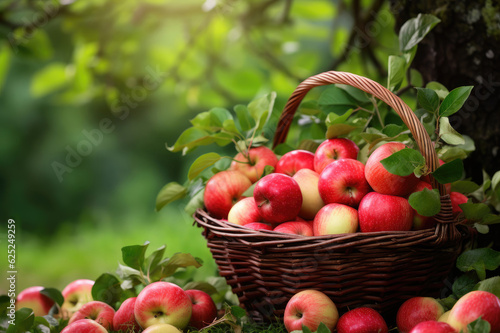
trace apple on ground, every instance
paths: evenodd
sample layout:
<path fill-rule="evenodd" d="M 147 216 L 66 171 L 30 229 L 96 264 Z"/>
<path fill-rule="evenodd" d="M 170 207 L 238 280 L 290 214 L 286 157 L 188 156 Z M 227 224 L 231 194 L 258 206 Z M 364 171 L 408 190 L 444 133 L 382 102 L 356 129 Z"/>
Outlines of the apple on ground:
<path fill-rule="evenodd" d="M 462 330 L 467 333 L 467 325 L 480 317 L 491 324 L 491 333 L 500 333 L 500 299 L 495 294 L 484 291 L 472 291 L 461 297 L 452 308 L 447 319 L 447 323 L 458 331 Z"/>
<path fill-rule="evenodd" d="M 356 232 L 358 228 L 358 212 L 355 208 L 342 204 L 332 203 L 324 206 L 316 215 L 313 221 L 313 232 L 315 236 L 350 233 Z"/>
<path fill-rule="evenodd" d="M 394 153 L 405 148 L 404 144 L 400 142 L 389 142 L 380 146 L 371 154 L 366 163 L 365 168 L 365 176 L 369 184 L 373 190 L 382 194 L 401 196 L 406 196 L 413 191 L 419 180 L 413 173 L 407 176 L 398 176 L 387 171 L 380 161 L 388 157 Z"/>
<path fill-rule="evenodd" d="M 303 326 L 307 327 L 313 332 L 317 330 L 320 323 L 325 324 L 332 332 L 337 322 L 339 317 L 337 308 L 332 300 L 325 294 L 316 290 L 305 290 L 295 294 L 287 303 L 284 314 L 284 324 L 288 332 L 296 331 L 297 330 L 301 331 Z"/>
<path fill-rule="evenodd" d="M 452 192 L 451 191 L 450 196 L 452 207 L 452 212 L 453 218 L 456 218 L 459 214 L 463 212 L 462 208 L 459 207 L 460 204 L 467 203 L 468 199 L 464 194 L 457 192 Z"/>
<path fill-rule="evenodd" d="M 376 192 L 371 192 L 363 197 L 358 208 L 359 225 L 361 232 L 392 231 L 408 231 L 411 229 L 413 221 L 413 209 L 406 198 L 390 195 L 381 194 Z"/>
<path fill-rule="evenodd" d="M 170 324 L 180 329 L 184 329 L 188 325 L 192 312 L 192 303 L 189 297 L 184 290 L 175 284 L 170 282 L 158 281 L 147 285 L 139 294 L 135 303 L 134 309 L 135 317 L 140 326 L 144 329 L 155 324 Z"/>
<path fill-rule="evenodd" d="M 101 325 L 108 330 L 113 330 L 113 322 L 115 311 L 111 306 L 103 302 L 99 301 L 92 301 L 85 304 L 76 312 L 74 314 L 69 321 L 69 324 L 82 319 L 91 319 L 95 321 Z"/>
<path fill-rule="evenodd" d="M 285 222 L 280 224 L 274 228 L 274 231 L 284 233 L 300 235 L 305 236 L 313 236 L 313 229 L 310 222 L 302 221 L 288 221 L 290 222 Z"/>
<path fill-rule="evenodd" d="M 299 170 L 306 169 L 314 170 L 314 153 L 306 150 L 293 150 L 284 154 L 278 161 L 276 165 L 275 172 L 278 173 L 282 173 L 290 176 L 294 176 Z"/>
<path fill-rule="evenodd" d="M 259 222 L 253 222 L 251 223 L 245 224 L 245 227 L 255 230 L 269 230 L 270 232 L 274 228 L 267 224 Z"/>
<path fill-rule="evenodd" d="M 359 147 L 352 140 L 345 138 L 334 138 L 323 141 L 316 150 L 314 158 L 314 170 L 320 174 L 327 165 L 334 161 L 347 158 L 356 160 L 359 152 Z"/>
<path fill-rule="evenodd" d="M 69 318 L 85 304 L 93 300 L 91 291 L 94 284 L 94 280 L 84 279 L 79 279 L 69 283 L 61 292 L 63 297 L 64 297 L 64 301 L 61 307 L 61 311 L 64 318 Z"/>
<path fill-rule="evenodd" d="M 132 333 L 131 332 L 137 333 L 142 330 L 140 326 L 135 319 L 134 308 L 137 297 L 131 297 L 122 302 L 119 308 L 115 313 L 113 320 L 113 326 L 114 330 L 119 331 Z"/>
<path fill-rule="evenodd" d="M 301 169 L 294 174 L 293 177 L 297 182 L 300 188 L 302 195 L 302 205 L 298 215 L 302 218 L 309 220 L 312 220 L 316 214 L 325 204 L 319 193 L 318 185 L 319 179 L 319 174 L 313 170 L 307 169 Z"/>
<path fill-rule="evenodd" d="M 356 208 L 364 196 L 370 191 L 370 187 L 365 177 L 365 166 L 360 162 L 354 159 L 343 159 L 334 161 L 326 166 L 321 173 L 319 178 L 318 187 L 319 193 L 325 204 L 334 203 L 344 204 Z"/>
<path fill-rule="evenodd" d="M 101 325 L 95 321 L 91 319 L 81 319 L 79 320 L 74 322 L 65 327 L 61 332 L 62 333 L 108 333 L 108 331 Z"/>
<path fill-rule="evenodd" d="M 217 173 L 210 178 L 205 187 L 204 198 L 204 203 L 207 210 L 214 217 L 222 219 L 226 219 L 230 210 L 234 204 L 242 198 L 242 194 L 252 185 L 251 181 L 242 173 L 238 171 L 226 170 Z"/>
<path fill-rule="evenodd" d="M 412 230 L 422 230 L 432 228 L 436 225 L 437 221 L 435 220 L 433 216 L 426 216 L 420 215 L 417 211 L 413 209 L 414 215 L 413 217 Z M 423 191 L 424 187 L 430 190 L 432 190 L 432 186 L 428 183 L 424 181 L 419 181 L 416 186 L 413 192 L 413 193 Z"/>
<path fill-rule="evenodd" d="M 249 178 L 249 179 L 253 184 L 263 175 L 265 167 L 268 165 L 274 167 L 277 165 L 278 159 L 274 152 L 269 148 L 265 146 L 259 146 L 261 147 L 250 148 L 248 151 L 247 156 L 240 152 L 235 157 L 229 168 L 231 170 L 239 171 Z"/>
<path fill-rule="evenodd" d="M 16 299 L 16 310 L 24 307 L 29 308 L 33 310 L 35 316 L 43 316 L 47 315 L 52 307 L 55 303 L 52 299 L 45 295 L 40 292 L 45 288 L 41 286 L 32 286 L 21 291 L 18 295 Z"/>
<path fill-rule="evenodd" d="M 302 194 L 298 183 L 290 176 L 283 174 L 274 173 L 265 176 L 256 183 L 253 194 L 260 213 L 264 221 L 274 224 L 295 220 L 302 206 Z"/>
<path fill-rule="evenodd" d="M 388 327 L 383 317 L 375 310 L 371 308 L 365 307 L 361 307 L 349 311 L 342 315 L 338 321 L 336 328 L 338 333 L 369 333 L 373 332 L 382 333 L 388 333 Z"/>
<path fill-rule="evenodd" d="M 191 300 L 192 304 L 192 314 L 188 326 L 194 327 L 198 330 L 200 330 L 204 327 L 212 323 L 216 319 L 217 315 L 217 308 L 213 300 L 209 294 L 203 291 L 194 289 L 190 289 L 185 291 Z"/>
<path fill-rule="evenodd" d="M 228 213 L 227 222 L 240 225 L 245 225 L 252 222 L 258 222 L 262 221 L 262 217 L 257 206 L 253 197 L 246 197 L 235 203 Z"/>
<path fill-rule="evenodd" d="M 414 327 L 410 332 L 411 333 L 456 333 L 456 330 L 448 324 L 444 322 L 434 321 L 423 321 L 425 322 L 421 322 Z"/>
<path fill-rule="evenodd" d="M 398 328 L 400 333 L 408 333 L 418 324 L 425 321 L 431 321 L 429 320 L 437 321 L 444 312 L 444 308 L 442 306 L 436 299 L 429 297 L 414 297 L 407 300 L 399 307 L 396 318 Z"/>
<path fill-rule="evenodd" d="M 155 324 L 142 331 L 142 333 L 181 333 L 183 332 L 174 326 L 169 324 Z"/>

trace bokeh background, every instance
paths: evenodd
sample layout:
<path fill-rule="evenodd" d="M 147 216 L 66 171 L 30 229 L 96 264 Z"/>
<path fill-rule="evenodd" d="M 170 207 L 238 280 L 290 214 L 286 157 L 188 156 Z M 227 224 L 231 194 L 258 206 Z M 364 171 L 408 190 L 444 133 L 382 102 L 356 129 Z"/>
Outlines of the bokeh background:
<path fill-rule="evenodd" d="M 443 20 L 426 45 L 435 53 L 450 51 L 432 47 L 453 24 L 467 30 L 473 40 L 472 30 L 484 37 L 486 51 L 463 49 L 471 57 L 470 64 L 498 62 L 499 24 L 491 14 L 499 11 L 490 1 L 460 2 L 459 9 L 451 9 L 438 2 L 422 1 L 429 7 L 421 8 L 407 1 L 329 0 L 185 0 L 181 2 L 162 0 L 113 0 L 59 1 L 1 0 L 0 5 L 0 187 L 1 237 L 2 251 L 6 252 L 6 227 L 8 218 L 16 220 L 17 290 L 33 285 L 60 288 L 76 278 L 96 279 L 102 272 L 114 272 L 121 258 L 120 247 L 151 241 L 150 250 L 166 244 L 168 253 L 189 252 L 206 262 L 198 272 L 200 278 L 216 274 L 216 268 L 199 229 L 193 226 L 191 217 L 184 212 L 185 201 L 175 202 L 159 212 L 155 212 L 155 199 L 159 190 L 170 181 L 185 182 L 188 167 L 198 154 L 184 156 L 167 150 L 197 113 L 219 106 L 230 109 L 237 104 L 246 104 L 255 97 L 274 90 L 277 94 L 277 108 L 281 107 L 300 81 L 314 74 L 329 70 L 343 70 L 367 76 L 385 84 L 388 55 L 398 53 L 397 31 L 404 20 L 423 12 L 433 13 Z M 477 143 L 485 165 L 474 169 L 498 170 L 498 131 L 492 127 L 489 139 L 481 138 Z M 471 84 L 498 89 L 497 73 L 477 79 L 481 69 L 446 84 L 450 90 L 459 85 Z M 417 56 L 423 80 L 448 80 L 436 58 L 425 61 L 428 52 Z M 457 114 L 463 130 L 485 108 L 480 104 L 470 112 Z M 499 97 L 489 102 L 487 114 L 495 112 Z M 7 256 L 2 254 L 2 271 Z M 446 38 L 466 38 L 464 34 Z M 2 277 L 0 293 L 5 291 Z"/>

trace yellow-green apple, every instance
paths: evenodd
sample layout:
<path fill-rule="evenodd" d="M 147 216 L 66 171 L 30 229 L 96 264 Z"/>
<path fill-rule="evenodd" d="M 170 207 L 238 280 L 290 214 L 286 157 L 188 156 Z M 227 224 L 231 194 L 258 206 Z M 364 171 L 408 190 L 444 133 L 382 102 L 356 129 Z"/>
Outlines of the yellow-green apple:
<path fill-rule="evenodd" d="M 327 165 L 336 160 L 347 158 L 350 159 L 357 159 L 359 151 L 359 147 L 352 140 L 345 138 L 333 138 L 324 141 L 319 145 L 315 152 L 314 163 L 314 167 L 316 172 L 320 174 Z"/>
<path fill-rule="evenodd" d="M 388 327 L 383 317 L 375 310 L 371 308 L 365 307 L 361 307 L 349 311 L 342 315 L 338 321 L 336 328 L 338 333 L 388 333 Z"/>
<path fill-rule="evenodd" d="M 115 311 L 111 306 L 103 302 L 99 301 L 92 301 L 83 305 L 70 319 L 68 324 L 75 322 L 82 319 L 91 319 L 95 321 L 101 325 L 108 330 L 113 330 L 113 322 Z"/>
<path fill-rule="evenodd" d="M 91 319 L 81 319 L 79 320 L 74 322 L 65 327 L 61 332 L 62 333 L 108 333 L 108 331 L 101 325 L 95 321 Z"/>
<path fill-rule="evenodd" d="M 396 322 L 400 333 L 408 333 L 419 323 L 430 320 L 437 321 L 440 316 L 444 313 L 444 309 L 440 303 L 436 299 L 429 297 L 414 297 L 405 301 L 399 308 L 396 317 Z"/>
<path fill-rule="evenodd" d="M 170 282 L 158 281 L 147 285 L 139 294 L 135 303 L 134 309 L 135 317 L 140 326 L 144 329 L 152 325 L 165 323 L 170 324 L 180 329 L 184 329 L 188 325 L 192 312 L 192 303 L 189 297 L 182 288 Z"/>
<path fill-rule="evenodd" d="M 423 321 L 425 322 L 421 322 L 414 327 L 413 328 L 410 332 L 411 333 L 457 333 L 457 331 L 452 327 L 448 324 L 444 322 L 432 321 Z"/>
<path fill-rule="evenodd" d="M 211 215 L 217 218 L 226 219 L 230 210 L 234 204 L 242 198 L 242 194 L 252 185 L 251 181 L 241 172 L 232 170 L 226 170 L 217 173 L 210 178 L 205 187 L 204 198 L 205 207 Z"/>
<path fill-rule="evenodd" d="M 485 291 L 472 291 L 461 297 L 452 308 L 448 317 L 447 323 L 458 331 L 467 332 L 467 325 L 479 318 L 488 322 L 491 327 L 491 333 L 500 333 L 500 299 L 495 294 Z"/>
<path fill-rule="evenodd" d="M 253 194 L 260 213 L 264 221 L 275 224 L 295 220 L 302 206 L 302 194 L 298 183 L 291 177 L 284 174 L 272 173 L 261 178 L 255 185 Z"/>
<path fill-rule="evenodd" d="M 142 333 L 181 333 L 183 332 L 174 326 L 169 324 L 155 324 L 142 331 Z"/>
<path fill-rule="evenodd" d="M 252 222 L 258 222 L 262 221 L 261 215 L 253 197 L 246 197 L 235 203 L 228 213 L 227 222 L 240 225 L 245 225 Z"/>
<path fill-rule="evenodd" d="M 16 310 L 24 307 L 29 308 L 33 310 L 35 316 L 44 316 L 48 314 L 55 302 L 47 296 L 40 292 L 45 288 L 41 286 L 32 286 L 21 291 L 18 295 L 16 299 Z"/>
<path fill-rule="evenodd" d="M 314 290 L 305 290 L 297 293 L 289 300 L 286 306 L 284 314 L 284 323 L 288 332 L 296 331 L 301 331 L 303 326 L 305 326 L 313 332 L 317 330 L 320 323 L 324 324 L 332 331 L 336 324 L 339 317 L 337 308 L 333 301 L 325 294 L 320 291 Z"/>
<path fill-rule="evenodd" d="M 349 233 L 353 233 L 357 231 L 358 227 L 358 212 L 355 208 L 342 204 L 332 203 L 324 206 L 316 215 L 313 221 L 313 232 L 315 236 Z"/>
<path fill-rule="evenodd" d="M 318 211 L 325 205 L 319 193 L 318 184 L 319 178 L 319 174 L 312 170 L 308 169 L 302 169 L 293 175 L 293 177 L 297 182 L 300 188 L 302 195 L 302 205 L 298 215 L 302 218 L 309 220 L 312 220 Z"/>
<path fill-rule="evenodd" d="M 436 225 L 437 221 L 435 220 L 433 216 L 424 216 L 420 214 L 415 210 L 413 209 L 414 214 L 413 219 L 412 226 L 412 230 L 422 230 L 432 228 Z M 419 181 L 416 186 L 413 192 L 413 193 L 423 191 L 424 187 L 430 190 L 432 190 L 432 186 L 428 183 L 424 181 Z"/>
<path fill-rule="evenodd" d="M 375 149 L 375 150 L 369 157 L 365 166 L 365 176 L 369 184 L 373 190 L 382 194 L 405 196 L 412 192 L 419 180 L 413 173 L 407 176 L 398 176 L 387 171 L 380 161 L 390 156 L 394 153 L 407 147 L 402 142 L 388 142 Z"/>
<path fill-rule="evenodd" d="M 273 227 L 267 224 L 259 222 L 253 222 L 245 225 L 245 227 L 255 230 L 269 230 L 269 231 L 273 230 Z"/>
<path fill-rule="evenodd" d="M 463 211 L 461 207 L 459 207 L 460 204 L 467 203 L 468 199 L 464 194 L 457 192 L 452 192 L 451 191 L 450 196 L 452 207 L 452 212 L 453 218 L 456 218 Z"/>
<path fill-rule="evenodd" d="M 443 315 L 441 315 L 438 319 L 439 322 L 447 322 L 449 315 L 451 310 L 449 310 L 445 312 L 444 311 Z"/>
<path fill-rule="evenodd" d="M 194 289 L 190 289 L 185 291 L 191 300 L 192 304 L 192 314 L 188 326 L 194 327 L 198 330 L 200 330 L 204 327 L 212 323 L 216 319 L 217 315 L 217 308 L 214 301 L 209 294 L 203 291 Z"/>
<path fill-rule="evenodd" d="M 280 224 L 274 228 L 274 231 L 284 233 L 301 235 L 306 236 L 313 236 L 313 230 L 310 222 L 300 221 L 288 221 L 290 222 L 285 222 Z"/>
<path fill-rule="evenodd" d="M 265 146 L 261 146 L 259 147 L 251 148 L 244 154 L 240 152 L 234 158 L 228 170 L 233 170 L 242 172 L 246 176 L 247 176 L 252 183 L 255 183 L 263 175 L 265 167 L 268 165 L 274 168 L 278 161 L 278 159 L 274 152 L 269 148 Z"/>
<path fill-rule="evenodd" d="M 370 188 L 364 174 L 364 164 L 354 159 L 341 159 L 328 164 L 321 173 L 318 184 L 319 193 L 325 204 L 334 203 L 340 203 L 357 208 L 361 200 L 370 190 Z"/>
<path fill-rule="evenodd" d="M 69 318 L 85 304 L 93 300 L 91 291 L 94 284 L 94 280 L 84 279 L 79 279 L 69 283 L 61 292 L 64 299 L 61 309 L 64 317 Z"/>
<path fill-rule="evenodd" d="M 314 153 L 310 152 L 311 151 L 297 149 L 286 153 L 279 159 L 276 165 L 275 172 L 280 173 L 286 174 L 292 176 L 298 171 L 302 169 L 307 169 L 314 170 Z"/>
<path fill-rule="evenodd" d="M 127 332 L 132 333 L 132 332 L 136 333 L 142 330 L 140 326 L 135 319 L 134 308 L 137 297 L 131 297 L 122 302 L 119 308 L 115 313 L 113 320 L 113 329 L 116 331 Z"/>
<path fill-rule="evenodd" d="M 392 231 L 408 231 L 411 229 L 413 220 L 413 210 L 407 199 L 402 197 L 382 194 L 375 192 L 370 192 L 363 197 L 358 208 L 359 227 L 361 232 Z"/>

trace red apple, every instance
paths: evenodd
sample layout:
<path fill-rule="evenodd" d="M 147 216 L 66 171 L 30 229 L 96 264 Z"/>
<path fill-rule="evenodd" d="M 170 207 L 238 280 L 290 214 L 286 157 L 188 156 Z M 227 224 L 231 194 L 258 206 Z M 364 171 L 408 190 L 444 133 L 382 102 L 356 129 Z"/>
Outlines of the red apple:
<path fill-rule="evenodd" d="M 262 221 L 261 215 L 253 197 L 248 197 L 242 199 L 234 204 L 230 210 L 227 217 L 228 222 L 240 225 L 245 225 L 252 222 L 258 222 Z"/>
<path fill-rule="evenodd" d="M 135 319 L 134 308 L 137 297 L 131 297 L 122 302 L 119 308 L 116 312 L 113 318 L 113 326 L 114 330 L 118 331 L 127 332 L 131 333 L 132 332 L 136 333 L 142 330 L 140 326 Z"/>
<path fill-rule="evenodd" d="M 274 230 L 272 229 L 274 228 L 267 224 L 259 222 L 254 222 L 246 224 L 245 223 L 245 227 L 255 230 Z"/>
<path fill-rule="evenodd" d="M 135 317 L 137 321 L 142 328 L 146 328 L 152 325 L 165 323 L 170 324 L 180 329 L 184 329 L 188 325 L 192 312 L 192 303 L 189 297 L 182 288 L 173 283 L 158 281 L 148 285 L 138 294 L 134 309 Z"/>
<path fill-rule="evenodd" d="M 375 310 L 371 308 L 365 307 L 361 307 L 349 311 L 340 317 L 337 324 L 336 328 L 338 333 L 388 333 L 388 327 L 385 321 L 381 315 Z"/>
<path fill-rule="evenodd" d="M 299 185 L 292 177 L 282 174 L 275 173 L 264 176 L 256 183 L 253 194 L 260 213 L 264 221 L 272 223 L 280 223 L 293 220 L 296 218 L 302 206 L 302 194 Z"/>
<path fill-rule="evenodd" d="M 461 297 L 455 304 L 451 310 L 447 320 L 448 324 L 458 331 L 462 330 L 467 333 L 467 325 L 480 317 L 484 320 L 490 323 L 491 329 L 490 333 L 500 333 L 500 299 L 494 294 L 484 291 L 472 291 Z"/>
<path fill-rule="evenodd" d="M 70 319 L 68 324 L 75 322 L 82 319 L 91 319 L 95 321 L 101 325 L 108 330 L 113 330 L 113 321 L 115 313 L 114 309 L 106 303 L 99 301 L 92 301 L 83 305 Z"/>
<path fill-rule="evenodd" d="M 191 289 L 185 291 L 191 300 L 192 304 L 192 314 L 188 326 L 194 327 L 198 330 L 200 330 L 204 327 L 212 323 L 217 316 L 217 308 L 213 300 L 210 295 L 205 292 L 200 290 Z"/>
<path fill-rule="evenodd" d="M 356 208 L 359 204 L 361 200 L 370 190 L 368 183 L 365 178 L 364 171 L 364 164 L 354 159 L 342 159 L 333 162 L 326 166 L 321 173 L 318 184 L 319 193 L 325 204 L 334 203 L 341 203 Z"/>
<path fill-rule="evenodd" d="M 302 218 L 309 220 L 312 220 L 318 211 L 325 205 L 319 193 L 318 186 L 319 178 L 319 174 L 312 170 L 308 169 L 301 169 L 294 174 L 293 177 L 297 182 L 300 188 L 302 195 L 302 205 L 298 215 Z"/>
<path fill-rule="evenodd" d="M 286 222 L 279 224 L 276 228 L 275 226 L 274 231 L 284 233 L 301 235 L 306 236 L 313 236 L 313 230 L 311 225 L 310 222 L 300 221 L 289 221 L 291 222 Z"/>
<path fill-rule="evenodd" d="M 335 234 L 352 233 L 356 232 L 358 228 L 358 214 L 357 210 L 349 206 L 335 203 L 331 203 L 324 206 L 318 213 L 314 219 L 313 224 L 313 232 L 315 236 Z"/>
<path fill-rule="evenodd" d="M 284 323 L 288 333 L 297 330 L 302 330 L 302 326 L 306 326 L 313 332 L 317 330 L 320 323 L 324 324 L 332 331 L 336 324 L 339 317 L 337 308 L 331 299 L 325 294 L 316 290 L 305 290 L 295 294 L 287 303 L 284 314 Z"/>
<path fill-rule="evenodd" d="M 437 221 L 435 220 L 433 216 L 426 216 L 420 215 L 417 211 L 413 209 L 414 214 L 412 226 L 412 230 L 422 230 L 432 228 L 436 225 Z M 428 183 L 424 181 L 419 181 L 416 186 L 413 192 L 413 193 L 421 191 L 425 188 L 432 190 L 432 186 Z"/>
<path fill-rule="evenodd" d="M 174 326 L 169 324 L 155 324 L 142 331 L 142 333 L 181 333 L 183 332 Z"/>
<path fill-rule="evenodd" d="M 307 169 L 314 170 L 314 153 L 306 150 L 294 150 L 285 154 L 279 159 L 275 169 L 275 173 L 282 173 L 290 176 L 294 176 L 299 170 L 303 169 Z"/>
<path fill-rule="evenodd" d="M 459 214 L 463 212 L 463 211 L 459 206 L 460 204 L 467 203 L 468 199 L 464 194 L 457 192 L 452 192 L 451 191 L 450 196 L 452 207 L 452 212 L 453 218 L 456 218 Z"/>
<path fill-rule="evenodd" d="M 373 190 L 382 194 L 401 196 L 406 196 L 413 191 L 419 180 L 413 173 L 407 176 L 400 176 L 393 174 L 386 170 L 380 161 L 388 157 L 394 153 L 405 148 L 404 144 L 400 142 L 390 142 L 384 144 L 376 149 L 370 156 L 367 161 L 365 167 L 365 176 L 369 184 Z"/>
<path fill-rule="evenodd" d="M 352 140 L 344 138 L 333 138 L 324 141 L 320 144 L 316 150 L 314 160 L 314 165 L 315 171 L 320 174 L 327 165 L 336 160 L 345 158 L 352 159 L 357 159 L 359 148 Z"/>
<path fill-rule="evenodd" d="M 436 321 L 444 313 L 444 309 L 438 301 L 430 297 L 414 297 L 405 301 L 398 310 L 396 320 L 399 332 L 404 333 L 410 332 L 416 325 L 422 322 L 431 320 Z"/>
<path fill-rule="evenodd" d="M 409 204 L 407 199 L 402 197 L 382 194 L 375 192 L 371 192 L 364 196 L 360 203 L 358 210 L 359 224 L 360 230 L 363 232 L 388 231 L 408 231 L 411 229 L 413 220 L 413 209 Z"/>
<path fill-rule="evenodd" d="M 414 327 L 410 332 L 411 333 L 457 333 L 457 331 L 452 327 L 448 324 L 444 322 L 432 321 L 423 321 L 425 322 L 421 322 Z"/>
<path fill-rule="evenodd" d="M 264 146 L 252 148 L 251 147 L 248 151 L 246 156 L 240 152 L 235 156 L 233 161 L 230 166 L 229 170 L 233 170 L 242 172 L 246 176 L 247 176 L 252 183 L 254 183 L 263 175 L 265 167 L 268 165 L 274 167 L 275 167 L 278 161 L 277 157 L 272 150 Z"/>
<path fill-rule="evenodd" d="M 62 291 L 62 295 L 64 298 L 64 302 L 61 307 L 62 312 L 64 317 L 70 317 L 77 311 L 85 304 L 93 300 L 91 292 L 93 285 L 94 285 L 94 281 L 86 279 L 78 279 L 68 284 Z"/>
<path fill-rule="evenodd" d="M 238 171 L 227 170 L 219 172 L 210 178 L 205 187 L 204 198 L 204 203 L 207 210 L 211 215 L 217 218 L 227 218 L 230 210 L 234 204 L 242 198 L 242 194 L 252 185 L 251 181 L 243 174 Z"/>
<path fill-rule="evenodd" d="M 74 322 L 65 327 L 61 332 L 62 333 L 108 333 L 108 331 L 101 325 L 95 321 L 91 319 L 81 319 L 79 320 Z"/>
<path fill-rule="evenodd" d="M 48 314 L 55 302 L 47 296 L 40 292 L 45 288 L 41 286 L 32 286 L 21 291 L 18 295 L 16 299 L 16 310 L 24 307 L 29 308 L 33 310 L 35 316 L 44 316 Z"/>

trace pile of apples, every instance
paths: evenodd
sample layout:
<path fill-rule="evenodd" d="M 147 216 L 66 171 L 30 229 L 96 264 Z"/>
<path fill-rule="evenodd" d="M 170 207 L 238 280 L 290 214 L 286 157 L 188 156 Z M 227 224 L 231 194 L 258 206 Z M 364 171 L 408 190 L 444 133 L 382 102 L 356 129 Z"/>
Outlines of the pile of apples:
<path fill-rule="evenodd" d="M 468 325 L 480 318 L 490 324 L 490 333 L 500 333 L 500 299 L 494 294 L 484 291 L 472 291 L 461 297 L 450 310 L 445 312 L 443 307 L 436 299 L 429 297 L 414 297 L 407 300 L 399 307 L 396 318 L 398 333 L 451 333 L 468 332 Z M 325 294 L 316 290 L 305 290 L 296 294 L 289 300 L 285 309 L 284 322 L 287 332 L 301 331 L 304 325 L 311 331 L 317 331 L 321 324 L 327 327 L 332 333 L 335 328 L 337 333 L 365 333 L 369 332 L 388 333 L 388 327 L 383 317 L 372 308 L 364 307 L 353 309 L 345 313 L 339 318 L 339 313 L 333 301 Z"/>
<path fill-rule="evenodd" d="M 234 158 L 229 168 L 212 176 L 206 184 L 204 195 L 205 208 L 213 217 L 253 229 L 273 230 L 278 232 L 308 236 L 317 236 L 361 232 L 422 230 L 433 227 L 436 223 L 435 218 L 418 214 L 409 204 L 408 198 L 411 193 L 421 191 L 425 188 L 432 189 L 429 177 L 418 178 L 413 174 L 404 177 L 392 174 L 385 169 L 380 161 L 405 148 L 405 144 L 398 142 L 388 142 L 375 149 L 364 164 L 358 160 L 359 147 L 352 140 L 345 138 L 334 138 L 323 141 L 314 153 L 306 150 L 293 150 L 278 158 L 272 150 L 264 146 L 249 149 L 247 154 L 238 153 Z M 451 192 L 454 218 L 462 211 L 458 205 L 467 202 L 467 196 L 457 192 Z M 264 175 L 266 165 L 275 168 L 272 173 Z M 242 195 L 253 186 L 253 196 L 244 197 Z"/>
<path fill-rule="evenodd" d="M 63 319 L 69 319 L 68 325 L 63 329 L 61 333 L 105 333 L 109 332 L 178 333 L 188 326 L 199 330 L 213 322 L 217 317 L 217 308 L 211 296 L 204 291 L 192 289 L 185 290 L 173 283 L 160 281 L 149 284 L 135 297 L 131 297 L 122 302 L 117 310 L 106 303 L 93 300 L 91 292 L 95 281 L 84 279 L 78 279 L 68 284 L 62 291 L 64 299 L 59 316 Z M 25 289 L 19 293 L 16 303 L 16 309 L 25 307 L 33 310 L 35 316 L 46 316 L 54 305 L 54 300 L 41 293 L 44 287 L 36 286 Z"/>

